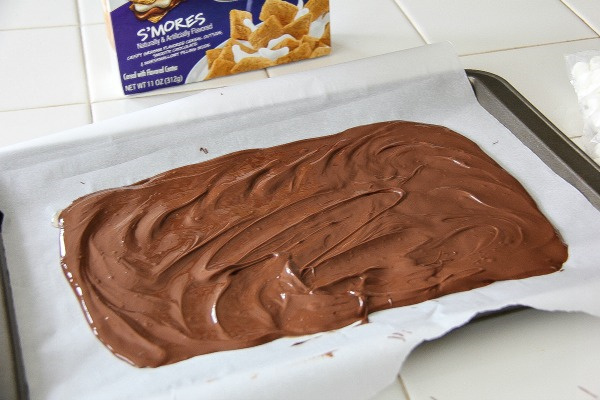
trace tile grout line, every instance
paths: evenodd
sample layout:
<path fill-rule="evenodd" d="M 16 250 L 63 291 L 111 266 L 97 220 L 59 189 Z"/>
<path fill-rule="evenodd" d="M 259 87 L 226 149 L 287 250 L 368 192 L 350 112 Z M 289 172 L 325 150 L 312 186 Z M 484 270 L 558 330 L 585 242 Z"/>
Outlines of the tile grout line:
<path fill-rule="evenodd" d="M 397 376 L 397 378 L 399 382 L 403 392 L 406 398 L 406 400 L 410 400 L 411 398 L 404 381 L 402 378 L 400 372 Z"/>
<path fill-rule="evenodd" d="M 6 28 L 0 29 L 0 33 L 4 32 L 25 31 L 39 30 L 46 29 L 65 28 L 76 27 L 79 25 L 75 24 L 66 24 L 68 25 L 47 26 L 24 27 L 20 28 Z"/>
<path fill-rule="evenodd" d="M 564 1 L 566 0 L 561 0 L 561 3 L 568 9 L 577 17 L 587 26 L 593 31 L 600 36 L 600 32 L 598 31 L 589 23 L 587 21 L 581 14 L 571 6 Z"/>
<path fill-rule="evenodd" d="M 430 44 L 430 43 L 426 38 L 423 32 L 421 32 L 421 31 L 413 20 L 403 8 L 401 4 L 400 5 L 399 0 L 392 0 L 402 14 L 407 20 L 415 30 L 419 36 L 423 41 L 426 44 Z"/>
<path fill-rule="evenodd" d="M 58 104 L 43 106 L 28 107 L 24 108 L 10 109 L 6 109 L 0 110 L 0 114 L 5 113 L 6 113 L 35 110 L 46 109 L 64 107 L 80 105 L 89 105 L 89 102 L 84 103 L 82 102 L 76 102 L 74 103 Z"/>
<path fill-rule="evenodd" d="M 83 31 L 83 27 L 80 6 L 79 1 L 74 1 L 76 9 L 78 24 L 78 30 L 80 43 L 81 55 L 81 60 L 83 68 L 84 76 L 86 87 L 86 97 L 87 101 L 86 103 L 88 110 L 88 116 L 92 124 L 94 122 L 94 118 L 91 105 L 90 92 L 91 88 L 90 87 L 88 67 L 87 65 L 86 50 L 84 44 Z"/>
<path fill-rule="evenodd" d="M 600 37 L 590 37 L 586 38 L 573 39 L 553 42 L 519 46 L 504 48 L 478 52 L 472 53 L 459 54 L 458 57 L 463 57 L 496 53 L 514 50 L 518 50 L 548 46 L 561 44 L 566 43 L 582 42 L 583 41 L 600 39 Z"/>
<path fill-rule="evenodd" d="M 6 28 L 0 29 L 0 33 L 3 32 L 22 31 L 35 30 L 48 29 L 61 28 L 78 27 L 82 26 L 78 8 L 77 11 L 78 24 L 71 24 L 51 26 L 37 26 L 33 27 L 11 28 Z M 100 25 L 104 23 L 94 22 L 96 23 L 84 24 L 87 25 Z"/>

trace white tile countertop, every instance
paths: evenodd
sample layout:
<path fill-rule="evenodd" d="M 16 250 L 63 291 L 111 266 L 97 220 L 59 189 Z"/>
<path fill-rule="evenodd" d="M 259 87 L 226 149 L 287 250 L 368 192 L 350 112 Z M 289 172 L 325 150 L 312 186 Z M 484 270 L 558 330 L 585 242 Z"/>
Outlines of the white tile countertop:
<path fill-rule="evenodd" d="M 575 93 L 569 81 L 564 55 L 585 50 L 600 50 L 600 2 L 596 0 L 445 0 L 331 0 L 332 55 L 325 57 L 148 93 L 133 97 L 123 95 L 104 24 L 101 0 L 55 0 L 51 2 L 20 0 L 5 3 L 0 19 L 0 146 L 5 146 L 121 115 L 194 94 L 206 89 L 237 84 L 368 57 L 436 42 L 451 41 L 465 68 L 492 72 L 506 79 L 575 143 L 581 141 L 583 123 Z M 583 314 L 522 310 L 475 321 L 437 340 L 419 346 L 404 364 L 397 381 L 375 399 L 447 400 L 454 399 L 600 399 L 600 319 Z M 0 399 L 11 399 L 9 369 L 0 367 Z M 356 26 L 364 27 L 359 35 Z"/>

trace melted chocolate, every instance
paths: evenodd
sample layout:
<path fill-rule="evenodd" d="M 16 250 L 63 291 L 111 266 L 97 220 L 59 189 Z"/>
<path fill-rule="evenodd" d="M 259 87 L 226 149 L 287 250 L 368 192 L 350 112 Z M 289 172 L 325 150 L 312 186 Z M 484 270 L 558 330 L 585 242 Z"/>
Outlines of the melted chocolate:
<path fill-rule="evenodd" d="M 300 335 L 339 328 L 357 321 L 366 321 L 369 312 L 417 303 L 451 293 L 468 290 L 502 280 L 523 278 L 558 271 L 567 257 L 567 248 L 520 184 L 468 139 L 443 127 L 403 122 L 387 122 L 353 128 L 335 135 L 290 143 L 272 148 L 241 151 L 201 163 L 175 169 L 126 187 L 98 192 L 78 199 L 60 214 L 64 247 L 62 266 L 97 337 L 118 356 L 138 366 L 160 366 L 210 352 L 254 346 L 283 336 Z"/>

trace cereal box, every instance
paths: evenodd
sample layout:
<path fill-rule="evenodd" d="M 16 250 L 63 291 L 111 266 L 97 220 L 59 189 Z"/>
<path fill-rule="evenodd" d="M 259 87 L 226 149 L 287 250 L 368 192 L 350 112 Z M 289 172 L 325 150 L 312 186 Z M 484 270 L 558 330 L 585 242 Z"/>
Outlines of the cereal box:
<path fill-rule="evenodd" d="M 329 0 L 213 0 L 103 0 L 110 30 L 114 42 L 124 94 L 132 94 L 244 72 L 329 54 L 331 49 L 329 14 Z"/>

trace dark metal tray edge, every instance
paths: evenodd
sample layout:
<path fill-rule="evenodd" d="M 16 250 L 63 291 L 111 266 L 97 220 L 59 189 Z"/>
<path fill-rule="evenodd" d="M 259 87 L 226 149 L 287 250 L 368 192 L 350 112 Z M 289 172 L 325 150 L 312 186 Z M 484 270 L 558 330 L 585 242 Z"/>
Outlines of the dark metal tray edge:
<path fill-rule="evenodd" d="M 4 215 L 0 211 L 0 309 L 0 313 L 5 319 L 0 322 L 2 325 L 2 331 L 7 333 L 8 337 L 2 338 L 1 346 L 8 346 L 8 354 L 9 360 L 3 360 L 1 364 L 5 370 L 3 373 L 5 376 L 13 378 L 13 385 L 8 393 L 1 392 L 0 395 L 7 395 L 15 397 L 18 399 L 24 400 L 29 399 L 27 383 L 25 377 L 25 373 L 21 350 L 16 318 L 8 269 L 5 256 L 5 251 L 2 236 L 2 232 Z M 9 361 L 8 365 L 4 365 L 4 361 Z M 3 391 L 9 388 L 2 388 Z"/>
<path fill-rule="evenodd" d="M 501 123 L 506 127 L 556 173 L 580 191 L 590 202 L 594 207 L 600 210 L 600 165 L 596 164 L 593 160 L 504 79 L 494 74 L 488 72 L 475 70 L 466 70 L 478 102 Z"/>

